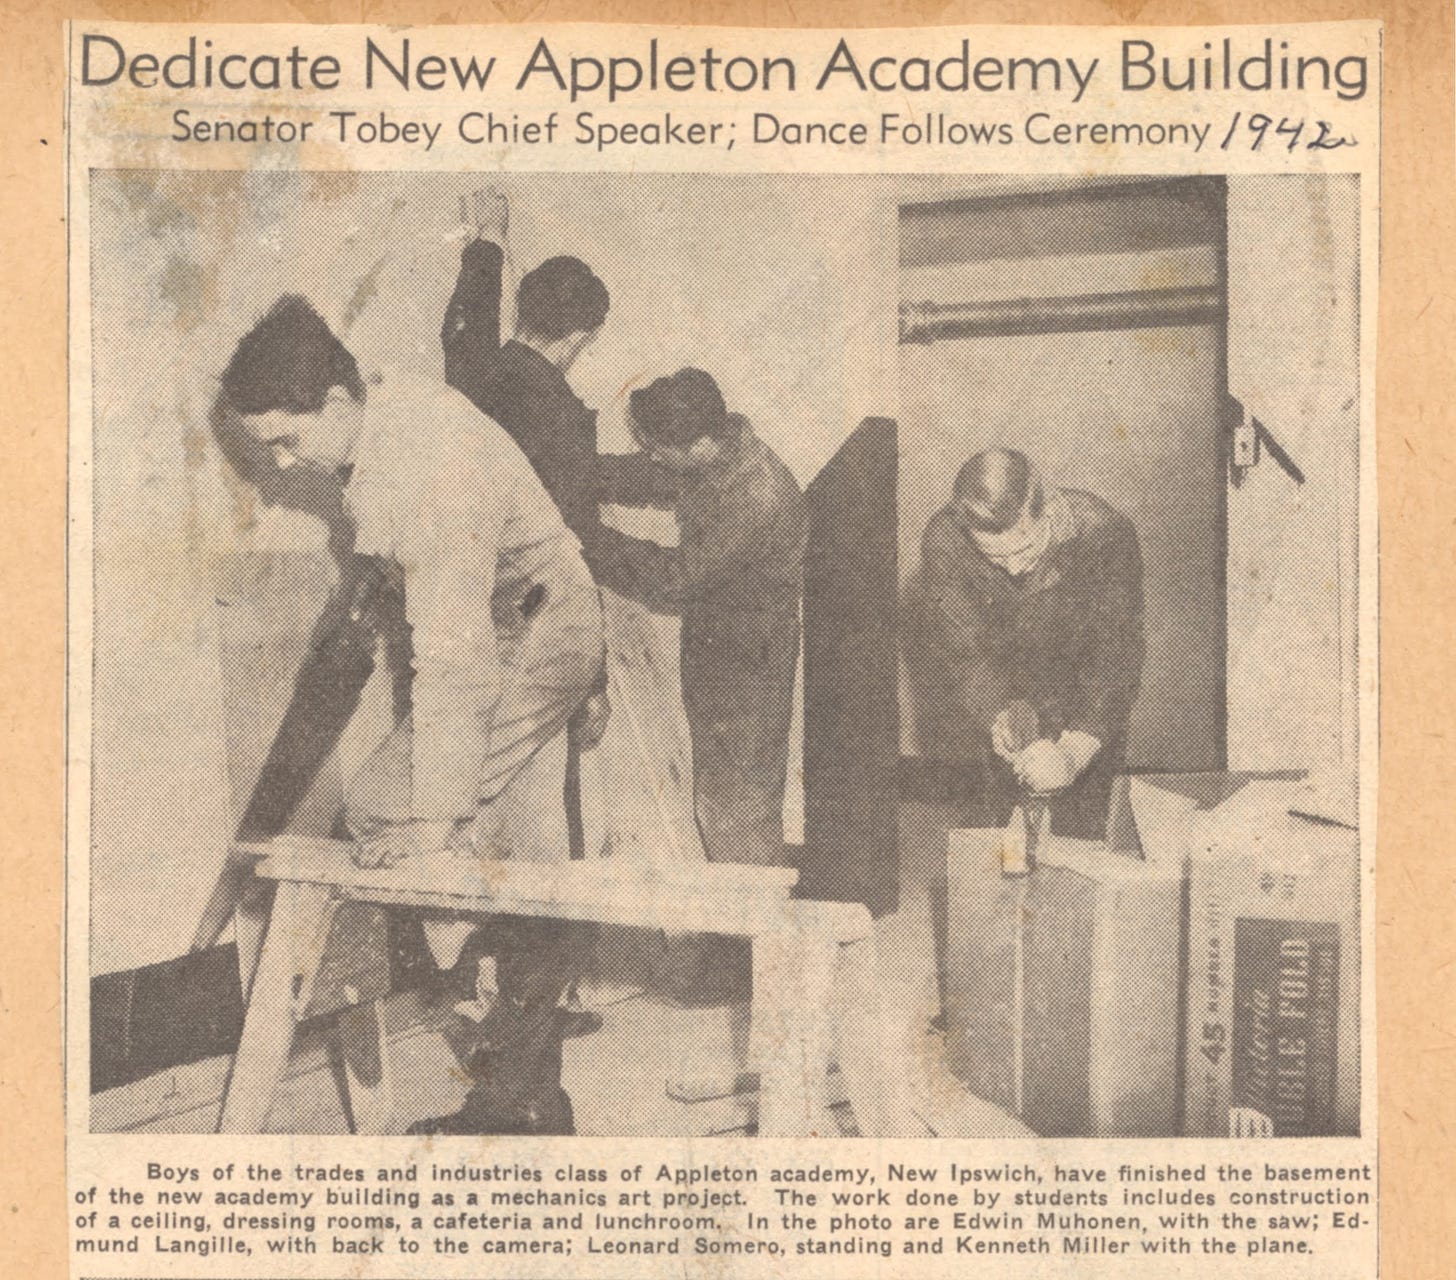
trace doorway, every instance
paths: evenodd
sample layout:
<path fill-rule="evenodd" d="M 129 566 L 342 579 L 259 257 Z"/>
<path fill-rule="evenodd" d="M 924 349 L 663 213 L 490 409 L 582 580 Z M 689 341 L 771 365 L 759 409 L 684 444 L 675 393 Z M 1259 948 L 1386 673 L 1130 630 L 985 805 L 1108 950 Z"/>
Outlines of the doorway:
<path fill-rule="evenodd" d="M 1226 399 L 1226 214 L 1222 181 L 1199 179 L 1121 181 L 918 202 L 900 207 L 900 290 L 899 568 L 902 597 L 914 592 L 926 522 L 949 501 L 956 471 L 973 452 L 996 445 L 1020 449 L 1034 460 L 1050 484 L 1094 493 L 1128 516 L 1136 526 L 1144 560 L 1147 656 L 1129 730 L 1128 769 L 1159 772 L 1220 769 L 1226 757 L 1226 465 L 1222 412 Z M 918 677 L 908 643 L 901 662 L 901 753 L 912 761 L 933 762 L 943 757 L 923 711 L 938 692 Z"/>

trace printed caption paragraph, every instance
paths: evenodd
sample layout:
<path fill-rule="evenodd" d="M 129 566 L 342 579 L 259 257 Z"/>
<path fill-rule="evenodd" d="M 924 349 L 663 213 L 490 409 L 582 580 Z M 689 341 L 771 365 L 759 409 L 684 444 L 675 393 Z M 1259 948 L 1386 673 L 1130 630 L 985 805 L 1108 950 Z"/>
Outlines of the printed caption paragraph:
<path fill-rule="evenodd" d="M 114 1182 L 90 1185 L 74 1193 L 77 1255 L 119 1253 L 180 1256 L 322 1254 L 339 1256 L 642 1255 L 795 1257 L 924 1255 L 1224 1256 L 1318 1255 L 1331 1234 L 1374 1230 L 1373 1172 L 1369 1164 L 1296 1164 L 1282 1158 L 1211 1163 L 1174 1161 L 1106 1165 L 1061 1161 L 753 1165 L 745 1163 L 527 1164 L 459 1161 L 438 1157 L 415 1163 L 227 1163 L 210 1167 L 140 1161 Z"/>

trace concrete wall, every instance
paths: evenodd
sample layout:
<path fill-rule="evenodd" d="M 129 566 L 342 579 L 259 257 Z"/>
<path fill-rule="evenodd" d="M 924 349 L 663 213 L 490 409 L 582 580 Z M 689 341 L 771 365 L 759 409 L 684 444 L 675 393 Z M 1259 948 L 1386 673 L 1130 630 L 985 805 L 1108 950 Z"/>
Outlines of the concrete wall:
<path fill-rule="evenodd" d="M 1306 475 L 1301 487 L 1266 454 L 1229 498 L 1230 550 L 1228 580 L 1230 765 L 1241 770 L 1295 766 L 1353 774 L 1357 762 L 1358 700 L 1356 665 L 1359 462 L 1358 264 L 1359 190 L 1356 176 L 1252 177 L 1230 179 L 1230 390 L 1279 440 Z"/>

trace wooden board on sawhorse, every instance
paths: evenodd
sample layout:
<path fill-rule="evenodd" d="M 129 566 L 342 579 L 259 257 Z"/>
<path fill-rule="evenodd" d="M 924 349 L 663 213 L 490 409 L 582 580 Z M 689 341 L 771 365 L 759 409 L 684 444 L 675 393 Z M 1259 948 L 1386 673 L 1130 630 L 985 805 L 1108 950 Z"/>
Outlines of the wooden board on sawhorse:
<path fill-rule="evenodd" d="M 860 1133 L 870 1137 L 912 1132 L 884 1051 L 871 918 L 863 905 L 789 899 L 796 872 L 783 868 L 629 860 L 549 864 L 485 861 L 444 854 L 415 859 L 386 870 L 355 867 L 347 842 L 282 838 L 264 846 L 240 846 L 234 856 L 256 859 L 255 874 L 277 887 L 219 1128 L 225 1132 L 261 1132 L 290 1053 L 295 1026 L 318 973 L 335 911 L 348 902 L 407 907 L 466 915 L 506 914 L 746 937 L 753 948 L 753 1016 L 763 1043 L 771 1047 L 761 1067 L 758 1132 L 766 1137 L 825 1134 L 824 1087 L 833 1047 Z M 353 1014 L 346 1059 L 356 1124 L 360 1132 L 383 1132 L 389 1121 L 391 1084 L 377 1001 Z"/>

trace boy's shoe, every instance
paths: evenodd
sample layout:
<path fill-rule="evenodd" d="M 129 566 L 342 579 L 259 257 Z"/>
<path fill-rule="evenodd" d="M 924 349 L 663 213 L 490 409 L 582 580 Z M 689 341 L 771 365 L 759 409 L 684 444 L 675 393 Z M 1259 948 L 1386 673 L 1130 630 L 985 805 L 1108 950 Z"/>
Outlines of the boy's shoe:
<path fill-rule="evenodd" d="M 571 1136 L 575 1134 L 573 1109 L 569 1097 L 564 1090 L 517 1111 L 505 1113 L 493 1108 L 484 1090 L 476 1089 L 469 1094 L 460 1110 L 449 1115 L 422 1120 L 410 1126 L 406 1132 L 415 1136 L 435 1135 L 452 1136 Z"/>

